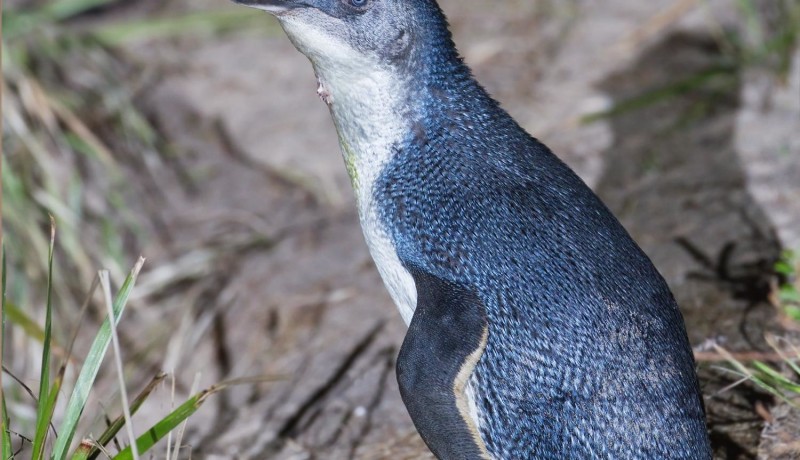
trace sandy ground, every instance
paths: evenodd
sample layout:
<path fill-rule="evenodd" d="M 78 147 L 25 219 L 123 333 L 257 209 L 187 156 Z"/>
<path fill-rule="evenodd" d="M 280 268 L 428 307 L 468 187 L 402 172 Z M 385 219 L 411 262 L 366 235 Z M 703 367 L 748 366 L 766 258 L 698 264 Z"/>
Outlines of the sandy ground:
<path fill-rule="evenodd" d="M 146 332 L 148 346 L 137 346 L 153 368 L 176 372 L 178 394 L 186 394 L 199 371 L 201 387 L 229 377 L 262 374 L 285 376 L 278 382 L 236 388 L 212 400 L 191 423 L 186 437 L 194 458 L 325 459 L 430 458 L 399 399 L 393 364 L 405 330 L 366 251 L 334 131 L 324 104 L 317 99 L 312 68 L 265 15 L 263 34 L 239 34 L 198 43 L 142 44 L 130 49 L 138 61 L 175 69 L 153 86 L 141 104 L 184 154 L 170 163 L 149 165 L 156 187 L 145 217 L 154 223 L 138 300 L 128 320 Z M 735 351 L 764 350 L 764 332 L 779 331 L 772 308 L 765 302 L 766 276 L 781 247 L 800 246 L 800 56 L 785 84 L 756 69 L 736 70 L 718 81 L 587 125 L 579 119 L 709 68 L 725 56 L 717 38 L 721 25 L 736 24 L 728 2 L 585 0 L 518 0 L 501 2 L 442 0 L 460 49 L 479 79 L 524 126 L 572 166 L 610 206 L 667 278 L 684 312 L 692 343 L 703 353 L 713 340 Z M 717 459 L 755 458 L 763 422 L 754 409 L 770 399 L 744 386 L 721 392 L 734 379 L 701 362 L 701 374 Z"/>

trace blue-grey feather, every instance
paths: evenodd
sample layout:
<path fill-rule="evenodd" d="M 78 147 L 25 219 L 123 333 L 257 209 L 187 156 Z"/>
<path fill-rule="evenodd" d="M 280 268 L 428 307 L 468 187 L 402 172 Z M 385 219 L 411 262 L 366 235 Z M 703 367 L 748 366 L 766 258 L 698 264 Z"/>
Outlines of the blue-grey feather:
<path fill-rule="evenodd" d="M 682 316 L 663 278 L 617 220 L 576 174 L 539 142 L 529 135 L 477 84 L 455 51 L 441 12 L 434 6 L 426 12 L 424 39 L 433 43 L 415 47 L 413 95 L 408 98 L 414 127 L 380 175 L 374 189 L 381 216 L 404 263 L 476 290 L 487 309 L 490 338 L 472 377 L 482 433 L 489 452 L 498 458 L 641 458 L 710 459 L 702 399 Z"/>

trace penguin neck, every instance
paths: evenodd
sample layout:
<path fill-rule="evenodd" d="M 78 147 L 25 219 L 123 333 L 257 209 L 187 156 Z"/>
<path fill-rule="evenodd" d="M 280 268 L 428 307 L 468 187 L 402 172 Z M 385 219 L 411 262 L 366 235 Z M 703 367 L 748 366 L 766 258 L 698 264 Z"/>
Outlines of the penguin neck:
<path fill-rule="evenodd" d="M 464 99 L 483 100 L 485 93 L 471 76 L 469 70 L 453 51 L 454 58 L 437 63 L 444 55 L 422 56 L 412 61 L 411 68 L 400 69 L 390 64 L 372 61 L 362 56 L 363 61 L 350 59 L 346 68 L 331 65 L 327 62 L 314 62 L 314 68 L 319 82 L 318 93 L 328 106 L 332 116 L 349 176 L 361 211 L 371 203 L 372 186 L 388 161 L 401 152 L 407 143 L 413 141 L 414 132 L 421 127 L 428 132 L 436 130 L 439 123 L 449 110 L 464 111 Z"/>
<path fill-rule="evenodd" d="M 391 160 L 397 146 L 407 135 L 413 110 L 409 96 L 410 81 L 402 75 L 392 71 L 391 67 L 380 65 L 366 65 L 343 72 L 339 69 L 330 69 L 315 64 L 315 71 L 319 82 L 318 93 L 328 106 L 336 128 L 342 153 L 360 209 L 369 204 L 372 185 L 387 162 Z"/>
<path fill-rule="evenodd" d="M 402 138 L 407 130 L 409 81 L 404 72 L 398 72 L 392 63 L 358 49 L 343 38 L 328 34 L 292 16 L 280 17 L 281 25 L 296 48 L 308 57 L 312 64 L 319 83 L 318 94 L 329 107 L 338 135 L 341 148 L 361 212 L 369 204 L 372 186 L 384 165 L 391 159 L 393 146 Z"/>

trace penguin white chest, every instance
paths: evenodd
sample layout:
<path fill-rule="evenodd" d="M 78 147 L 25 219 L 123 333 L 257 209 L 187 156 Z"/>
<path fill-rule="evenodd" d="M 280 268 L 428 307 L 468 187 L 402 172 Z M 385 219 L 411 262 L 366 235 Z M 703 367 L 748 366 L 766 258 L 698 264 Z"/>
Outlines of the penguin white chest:
<path fill-rule="evenodd" d="M 384 283 L 406 324 L 410 323 L 416 306 L 417 294 L 413 278 L 400 261 L 386 223 L 381 221 L 374 195 L 375 184 L 383 169 L 393 157 L 393 149 L 403 141 L 408 132 L 408 121 L 403 118 L 403 102 L 399 96 L 405 83 L 382 64 L 372 61 L 363 55 L 349 52 L 346 47 L 336 47 L 335 53 L 348 54 L 335 60 L 325 59 L 314 64 L 319 81 L 319 94 L 328 105 L 334 120 L 344 158 L 356 197 L 360 219 L 366 242 Z"/>
<path fill-rule="evenodd" d="M 372 257 L 388 291 L 406 324 L 410 324 L 415 310 L 417 298 L 416 287 L 412 276 L 405 268 L 399 259 L 394 245 L 389 234 L 379 220 L 376 210 L 373 205 L 372 209 L 360 210 L 360 219 L 366 242 Z"/>
<path fill-rule="evenodd" d="M 406 324 L 410 324 L 416 306 L 417 296 L 416 288 L 413 278 L 403 265 L 398 256 L 395 245 L 388 227 L 392 223 L 383 221 L 379 211 L 379 204 L 375 199 L 375 184 L 381 172 L 392 156 L 392 146 L 399 142 L 399 133 L 386 128 L 399 120 L 388 120 L 382 116 L 372 118 L 378 122 L 365 130 L 348 126 L 346 118 L 334 116 L 339 133 L 342 150 L 356 197 L 360 221 L 366 242 L 372 257 L 388 291 Z M 336 113 L 335 101 L 331 111 Z M 364 136 L 366 130 L 373 135 Z"/>

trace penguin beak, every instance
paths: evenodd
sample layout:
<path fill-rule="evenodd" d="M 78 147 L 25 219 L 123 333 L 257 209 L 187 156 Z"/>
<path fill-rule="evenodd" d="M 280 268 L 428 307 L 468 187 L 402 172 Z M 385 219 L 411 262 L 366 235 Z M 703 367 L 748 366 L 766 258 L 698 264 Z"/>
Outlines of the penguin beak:
<path fill-rule="evenodd" d="M 278 14 L 300 7 L 308 6 L 304 1 L 300 0 L 233 0 L 235 3 L 254 8 L 263 10 L 272 14 Z"/>

